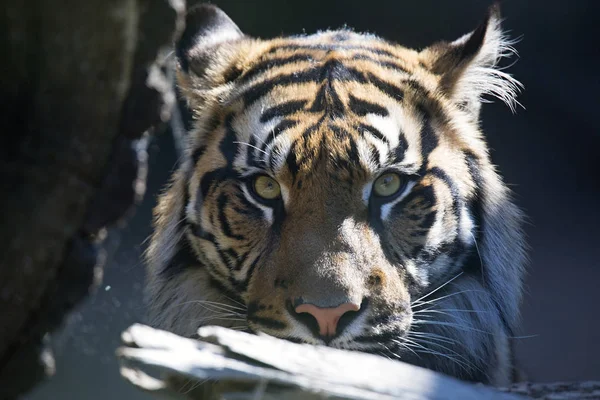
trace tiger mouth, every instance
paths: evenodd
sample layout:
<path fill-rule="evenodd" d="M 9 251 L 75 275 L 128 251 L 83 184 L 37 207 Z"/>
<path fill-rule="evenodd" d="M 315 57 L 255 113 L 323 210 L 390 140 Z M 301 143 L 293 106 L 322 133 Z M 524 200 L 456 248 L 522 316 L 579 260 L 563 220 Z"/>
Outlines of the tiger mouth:
<path fill-rule="evenodd" d="M 262 332 L 296 343 L 316 345 L 322 345 L 330 347 L 364 352 L 381 355 L 381 352 L 394 346 L 394 341 L 401 340 L 410 328 L 413 314 L 408 310 L 403 309 L 381 314 L 379 309 L 375 307 L 371 298 L 364 298 L 358 311 L 350 311 L 339 317 L 335 334 L 321 335 L 316 319 L 309 314 L 295 312 L 292 304 L 288 301 L 285 306 L 284 311 L 288 320 L 287 324 L 264 315 L 259 316 L 249 312 L 247 319 L 250 331 L 257 333 Z"/>

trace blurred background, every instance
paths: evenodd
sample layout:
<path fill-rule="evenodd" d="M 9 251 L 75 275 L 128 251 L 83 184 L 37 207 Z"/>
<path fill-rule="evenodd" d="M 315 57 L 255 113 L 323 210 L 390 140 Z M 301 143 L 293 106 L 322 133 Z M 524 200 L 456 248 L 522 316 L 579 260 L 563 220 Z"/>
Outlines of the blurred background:
<path fill-rule="evenodd" d="M 579 0 L 569 2 L 554 0 L 502 1 L 503 24 L 513 37 L 523 37 L 517 47 L 521 58 L 509 69 L 527 88 L 518 100 L 525 106 L 514 115 L 500 103 L 484 105 L 483 126 L 492 150 L 492 158 L 516 194 L 518 203 L 528 214 L 529 222 L 526 228 L 531 246 L 531 259 L 517 356 L 531 381 L 600 380 L 600 252 L 600 164 L 597 153 L 600 148 L 600 131 L 593 119 L 599 108 L 600 80 L 598 54 L 600 2 Z M 150 231 L 151 211 L 157 195 L 175 167 L 177 157 L 171 133 L 166 131 L 154 138 L 150 150 L 150 168 L 147 195 L 126 229 L 119 232 L 120 241 L 105 269 L 104 282 L 96 294 L 72 314 L 63 330 L 52 338 L 57 360 L 57 374 L 25 397 L 30 400 L 53 399 L 143 399 L 148 398 L 120 379 L 114 352 L 119 343 L 120 332 L 134 322 L 143 321 L 142 285 L 144 272 L 140 257 Z M 368 31 L 410 47 L 421 48 L 439 39 L 452 40 L 476 27 L 491 2 L 482 0 L 387 0 L 310 0 L 283 2 L 279 0 L 218 0 L 213 2 L 222 8 L 247 34 L 264 37 L 348 26 L 360 31 Z"/>

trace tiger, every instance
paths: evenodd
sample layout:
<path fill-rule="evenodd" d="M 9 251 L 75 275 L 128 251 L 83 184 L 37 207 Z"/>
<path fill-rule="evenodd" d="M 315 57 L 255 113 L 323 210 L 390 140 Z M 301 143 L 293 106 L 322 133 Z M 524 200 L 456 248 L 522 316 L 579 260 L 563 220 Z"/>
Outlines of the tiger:
<path fill-rule="evenodd" d="M 186 337 L 195 337 L 200 326 L 215 325 L 268 335 L 298 343 L 369 353 L 423 367 L 461 380 L 499 386 L 508 385 L 515 377 L 513 342 L 518 324 L 527 260 L 522 213 L 491 159 L 480 121 L 481 104 L 496 97 L 515 112 L 523 85 L 498 64 L 515 53 L 514 42 L 502 31 L 499 6 L 493 4 L 479 27 L 455 40 L 438 42 L 417 51 L 378 37 L 346 28 L 268 39 L 249 37 L 218 7 L 202 3 L 187 11 L 185 29 L 174 45 L 176 84 L 183 105 L 192 118 L 185 139 L 185 150 L 154 211 L 153 231 L 147 248 L 145 293 L 150 324 Z"/>

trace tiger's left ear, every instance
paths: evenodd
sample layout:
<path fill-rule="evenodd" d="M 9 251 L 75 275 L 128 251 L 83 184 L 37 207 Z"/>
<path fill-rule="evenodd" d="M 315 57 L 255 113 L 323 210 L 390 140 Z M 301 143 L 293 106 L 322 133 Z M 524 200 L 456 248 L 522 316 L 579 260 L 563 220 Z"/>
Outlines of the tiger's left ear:
<path fill-rule="evenodd" d="M 178 86 L 191 108 L 201 108 L 213 89 L 226 87 L 241 71 L 239 67 L 252 47 L 252 42 L 222 10 L 211 4 L 198 4 L 188 10 L 185 21 L 185 30 L 175 44 L 175 51 L 177 62 L 177 80 Z"/>
<path fill-rule="evenodd" d="M 460 107 L 469 112 L 474 118 L 478 119 L 481 105 L 486 95 L 498 98 L 510 107 L 513 112 L 518 104 L 516 98 L 522 87 L 521 83 L 508 74 L 497 67 L 500 60 L 516 53 L 512 46 L 515 43 L 507 38 L 501 28 L 500 10 L 497 3 L 489 8 L 485 21 L 475 30 L 450 43 L 446 42 L 437 43 L 421 51 L 419 55 L 421 63 L 434 73 L 440 76 L 440 90 Z"/>

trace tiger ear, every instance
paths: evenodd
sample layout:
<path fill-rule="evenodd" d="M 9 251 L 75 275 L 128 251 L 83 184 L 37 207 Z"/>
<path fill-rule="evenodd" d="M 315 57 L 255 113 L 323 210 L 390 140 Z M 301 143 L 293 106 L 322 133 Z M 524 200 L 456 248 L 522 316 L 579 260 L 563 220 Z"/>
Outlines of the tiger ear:
<path fill-rule="evenodd" d="M 187 89 L 206 90 L 225 83 L 230 79 L 227 75 L 239 60 L 242 46 L 241 41 L 245 36 L 234 22 L 219 8 L 210 4 L 201 4 L 188 10 L 185 21 L 186 25 L 184 31 L 175 45 L 175 51 L 177 59 L 177 76 L 179 85 L 183 90 Z"/>
<path fill-rule="evenodd" d="M 518 103 L 516 98 L 522 87 L 521 83 L 505 72 L 498 68 L 498 63 L 501 59 L 517 53 L 512 46 L 515 42 L 508 39 L 502 30 L 499 7 L 497 3 L 489 8 L 486 18 L 475 30 L 450 43 L 446 42 L 437 43 L 425 49 L 419 54 L 421 62 L 436 74 L 441 76 L 440 83 L 440 88 L 443 93 L 448 96 L 460 107 L 466 110 L 477 120 L 481 105 L 486 95 L 498 98 L 502 101 L 514 112 Z"/>

